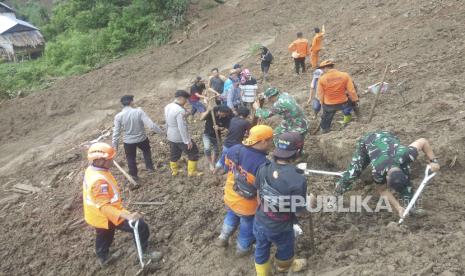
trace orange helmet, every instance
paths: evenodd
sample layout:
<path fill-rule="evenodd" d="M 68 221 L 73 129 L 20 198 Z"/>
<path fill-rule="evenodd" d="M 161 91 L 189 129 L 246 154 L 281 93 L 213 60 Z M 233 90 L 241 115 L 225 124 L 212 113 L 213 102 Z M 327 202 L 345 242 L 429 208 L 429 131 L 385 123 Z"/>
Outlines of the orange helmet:
<path fill-rule="evenodd" d="M 89 161 L 92 161 L 98 159 L 105 159 L 109 160 L 111 159 L 115 156 L 116 152 L 111 146 L 107 144 L 102 142 L 98 142 L 91 145 L 88 151 L 87 157 Z"/>

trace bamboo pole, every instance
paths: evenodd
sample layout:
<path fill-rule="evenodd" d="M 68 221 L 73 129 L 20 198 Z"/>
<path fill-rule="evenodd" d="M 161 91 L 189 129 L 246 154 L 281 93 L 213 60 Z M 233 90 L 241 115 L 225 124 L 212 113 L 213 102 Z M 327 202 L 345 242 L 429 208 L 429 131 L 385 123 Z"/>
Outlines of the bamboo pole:
<path fill-rule="evenodd" d="M 385 77 L 386 77 L 389 66 L 389 64 L 387 64 L 385 68 L 385 69 L 380 85 L 379 89 L 374 102 L 370 111 L 369 120 L 368 118 L 368 123 L 371 123 L 372 117 L 373 119 L 374 111 L 375 109 L 379 100 L 380 95 L 382 91 L 384 84 Z"/>

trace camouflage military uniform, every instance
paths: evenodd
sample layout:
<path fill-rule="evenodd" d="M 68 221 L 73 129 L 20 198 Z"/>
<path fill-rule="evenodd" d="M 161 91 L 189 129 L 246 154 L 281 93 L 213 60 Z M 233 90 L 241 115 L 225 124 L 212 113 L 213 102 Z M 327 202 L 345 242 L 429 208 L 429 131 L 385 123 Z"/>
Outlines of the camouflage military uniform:
<path fill-rule="evenodd" d="M 256 117 L 265 119 L 271 117 L 275 115 L 280 115 L 283 117 L 283 121 L 281 123 L 278 127 L 274 129 L 274 133 L 275 137 L 276 137 L 285 132 L 298 132 L 303 135 L 307 133 L 309 125 L 302 110 L 293 97 L 286 93 L 280 93 L 277 100 L 269 110 L 268 109 L 260 108 L 256 110 Z"/>
<path fill-rule="evenodd" d="M 418 152 L 415 147 L 409 147 L 401 145 L 398 137 L 387 131 L 376 131 L 368 133 L 357 141 L 356 149 L 353 155 L 351 163 L 336 185 L 336 193 L 341 194 L 351 189 L 353 181 L 360 176 L 363 170 L 370 164 L 372 168 L 372 174 L 374 182 L 378 184 L 382 184 L 386 183 L 386 179 L 387 173 L 391 168 L 396 167 L 400 168 L 406 175 L 410 177 L 410 168 L 409 164 L 417 158 Z M 405 200 L 409 200 L 412 196 L 412 189 L 410 181 L 401 193 L 401 197 Z"/>

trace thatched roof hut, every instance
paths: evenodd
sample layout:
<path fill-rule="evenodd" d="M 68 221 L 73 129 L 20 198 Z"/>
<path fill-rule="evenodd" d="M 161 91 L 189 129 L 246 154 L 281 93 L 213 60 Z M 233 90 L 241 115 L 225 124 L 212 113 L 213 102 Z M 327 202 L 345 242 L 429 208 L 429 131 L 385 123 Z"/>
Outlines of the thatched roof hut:
<path fill-rule="evenodd" d="M 27 22 L 18 19 L 13 15 L 7 14 L 13 10 L 1 2 L 0 5 L 0 57 L 9 61 L 17 61 L 26 58 L 34 58 L 41 55 L 45 44 L 45 40 L 39 30 L 34 26 Z M 6 13 L 2 13 L 3 10 Z"/>

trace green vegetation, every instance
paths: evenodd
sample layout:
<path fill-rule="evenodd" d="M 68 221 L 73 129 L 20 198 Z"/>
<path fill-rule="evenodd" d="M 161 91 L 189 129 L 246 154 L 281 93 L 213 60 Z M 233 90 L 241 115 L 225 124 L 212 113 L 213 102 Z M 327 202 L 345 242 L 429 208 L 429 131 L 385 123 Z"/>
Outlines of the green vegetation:
<path fill-rule="evenodd" d="M 249 56 L 253 56 L 257 55 L 260 51 L 261 44 L 259 43 L 255 43 L 253 44 L 249 44 L 248 50 L 247 51 Z"/>
<path fill-rule="evenodd" d="M 37 60 L 14 64 L 10 63 L 0 64 L 0 75 L 2 79 L 0 83 L 0 97 L 13 97 L 18 90 L 28 90 L 42 87 L 48 83 L 51 78 L 83 73 L 91 69 L 102 65 L 132 49 L 144 47 L 151 43 L 157 45 L 167 43 L 172 29 L 181 23 L 189 0 L 67 0 L 55 6 L 49 19 L 45 16 L 40 16 L 32 20 L 34 14 L 40 14 L 39 8 L 22 11 L 25 16 L 30 16 L 31 22 L 38 25 L 46 39 L 46 47 L 43 56 Z"/>

